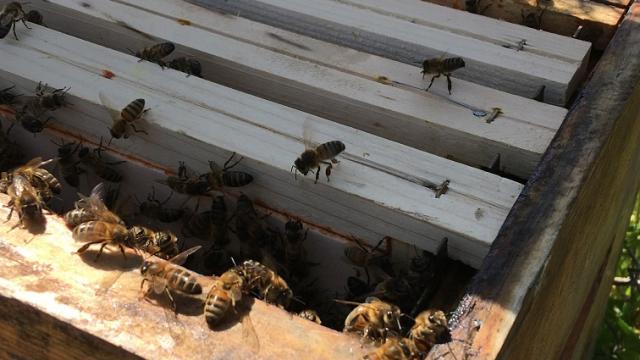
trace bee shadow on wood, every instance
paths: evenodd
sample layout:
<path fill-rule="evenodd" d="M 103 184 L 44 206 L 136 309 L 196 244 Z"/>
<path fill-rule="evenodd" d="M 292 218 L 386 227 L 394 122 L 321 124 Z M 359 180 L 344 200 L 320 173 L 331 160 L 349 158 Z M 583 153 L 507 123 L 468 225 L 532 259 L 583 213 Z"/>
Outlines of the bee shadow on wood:
<path fill-rule="evenodd" d="M 250 312 L 252 307 L 256 300 L 252 297 L 246 296 L 248 297 L 243 297 L 240 301 L 236 303 L 235 310 L 231 307 L 229 308 L 226 316 L 218 323 L 214 325 L 207 324 L 210 330 L 217 331 L 223 331 L 227 330 L 231 328 L 241 321 L 245 316 L 250 316 Z"/>
<path fill-rule="evenodd" d="M 175 301 L 177 314 L 187 316 L 198 316 L 202 315 L 204 311 L 202 298 L 201 295 L 190 295 L 174 291 L 170 293 Z M 146 295 L 146 300 L 155 305 L 162 307 L 172 314 L 170 316 L 175 316 L 174 312 L 171 309 L 171 305 L 169 300 L 165 293 L 157 294 L 150 290 Z"/>
<path fill-rule="evenodd" d="M 33 219 L 23 218 L 23 225 L 26 230 L 31 234 L 35 236 L 44 234 L 45 233 L 47 221 L 44 215 L 40 215 Z M 28 242 L 27 243 L 34 239 L 32 238 L 25 241 Z"/>
<path fill-rule="evenodd" d="M 82 253 L 78 254 L 83 262 L 90 266 L 98 269 L 107 271 L 116 270 L 126 271 L 138 268 L 142 265 L 142 256 L 134 253 L 128 252 L 125 259 L 122 254 L 117 248 L 107 249 L 104 250 L 97 260 L 96 260 L 99 250 L 99 246 L 96 246 L 96 248 L 92 248 Z"/>

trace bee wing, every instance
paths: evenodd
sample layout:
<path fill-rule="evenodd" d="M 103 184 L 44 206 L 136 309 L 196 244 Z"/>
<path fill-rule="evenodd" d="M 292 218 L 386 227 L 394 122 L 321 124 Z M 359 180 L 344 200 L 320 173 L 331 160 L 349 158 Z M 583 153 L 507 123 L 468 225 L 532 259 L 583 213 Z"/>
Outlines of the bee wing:
<path fill-rule="evenodd" d="M 170 259 L 169 258 L 169 262 L 174 263 L 178 265 L 182 265 L 186 260 L 188 256 L 199 250 L 199 249 L 203 246 L 200 245 L 193 247 L 186 250 L 180 253 L 174 257 Z"/>
<path fill-rule="evenodd" d="M 253 353 L 258 353 L 260 349 L 260 343 L 252 321 L 250 316 L 249 311 L 242 314 L 240 320 L 242 328 L 242 337 L 243 341 Z"/>
<path fill-rule="evenodd" d="M 105 108 L 108 112 L 110 116 L 113 120 L 117 120 L 119 117 L 120 113 L 115 106 L 108 98 L 106 95 L 101 92 L 100 91 L 98 95 L 101 103 Z"/>
<path fill-rule="evenodd" d="M 159 277 L 155 277 L 152 282 L 152 288 L 153 290 L 156 294 L 160 294 L 164 292 L 164 290 L 167 286 L 167 281 L 164 279 Z"/>
<path fill-rule="evenodd" d="M 104 276 L 101 281 L 99 286 L 95 293 L 96 296 L 101 296 L 106 295 L 115 283 L 121 276 L 125 272 L 121 270 L 115 270 L 109 272 L 109 274 Z"/>
<path fill-rule="evenodd" d="M 312 135 L 312 130 L 311 126 L 312 126 L 309 120 L 305 119 L 303 123 L 303 128 L 302 139 L 306 150 L 307 149 L 313 149 L 314 145 L 311 139 Z"/>
<path fill-rule="evenodd" d="M 12 193 L 16 196 L 20 196 L 25 190 L 26 189 L 30 189 L 31 185 L 27 179 L 21 175 L 16 175 L 13 179 L 11 186 L 9 188 L 10 193 Z"/>

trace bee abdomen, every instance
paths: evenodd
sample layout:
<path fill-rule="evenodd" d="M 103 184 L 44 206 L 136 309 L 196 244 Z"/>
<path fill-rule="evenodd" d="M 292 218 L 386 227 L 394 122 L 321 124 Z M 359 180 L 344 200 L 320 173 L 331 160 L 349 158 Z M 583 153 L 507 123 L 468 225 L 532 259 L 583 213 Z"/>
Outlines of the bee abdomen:
<path fill-rule="evenodd" d="M 324 160 L 332 159 L 346 149 L 345 145 L 343 142 L 335 140 L 336 141 L 330 141 L 320 145 L 316 150 L 318 153 L 320 158 Z"/>
<path fill-rule="evenodd" d="M 173 257 L 179 253 L 177 242 L 177 238 L 170 233 L 159 232 L 155 234 L 156 246 L 159 248 L 160 256 L 167 259 Z"/>
<path fill-rule="evenodd" d="M 127 105 L 121 112 L 121 116 L 125 121 L 130 122 L 135 121 L 140 116 L 144 109 L 145 103 L 145 99 L 136 99 Z"/>
<path fill-rule="evenodd" d="M 192 58 L 181 57 L 171 60 L 168 64 L 169 67 L 182 72 L 200 77 L 201 77 L 201 66 L 200 62 Z"/>
<path fill-rule="evenodd" d="M 218 323 L 225 315 L 230 305 L 230 300 L 221 290 L 213 289 L 212 290 L 207 297 L 204 311 L 206 320 L 208 324 L 214 325 Z"/>
<path fill-rule="evenodd" d="M 44 169 L 38 169 L 37 173 L 36 171 L 37 176 L 41 178 L 44 183 L 49 187 L 54 194 L 60 194 L 62 191 L 62 187 L 58 179 L 54 176 L 48 171 Z"/>
<path fill-rule="evenodd" d="M 444 65 L 444 69 L 448 72 L 450 72 L 460 68 L 465 67 L 465 63 L 463 59 L 459 57 L 456 57 L 452 58 L 448 58 L 443 60 Z"/>
<path fill-rule="evenodd" d="M 253 181 L 253 176 L 247 173 L 239 171 L 225 171 L 222 176 L 223 184 L 230 187 L 239 187 L 247 185 Z"/>
<path fill-rule="evenodd" d="M 202 294 L 202 288 L 200 284 L 197 280 L 194 275 L 187 271 L 182 269 L 176 268 L 169 277 L 169 284 L 171 284 L 171 287 L 175 289 L 183 292 L 189 294 Z"/>
<path fill-rule="evenodd" d="M 84 209 L 73 209 L 64 214 L 64 220 L 67 226 L 71 229 L 73 229 L 80 225 L 89 221 L 97 220 L 96 216 L 91 212 Z"/>

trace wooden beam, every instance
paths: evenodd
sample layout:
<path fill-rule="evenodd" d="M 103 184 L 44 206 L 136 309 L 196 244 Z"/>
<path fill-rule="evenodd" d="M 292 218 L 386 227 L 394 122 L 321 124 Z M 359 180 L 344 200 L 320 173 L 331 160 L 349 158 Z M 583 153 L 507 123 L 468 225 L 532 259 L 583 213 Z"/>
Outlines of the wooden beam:
<path fill-rule="evenodd" d="M 512 31 L 513 26 L 502 23 L 504 29 L 498 38 L 483 29 L 499 28 L 500 22 L 475 15 L 457 13 L 453 10 L 435 6 L 427 12 L 421 2 L 397 1 L 319 0 L 311 3 L 300 0 L 241 0 L 230 2 L 222 0 L 192 0 L 198 4 L 208 4 L 220 10 L 324 40 L 336 43 L 410 64 L 420 63 L 426 58 L 444 55 L 464 57 L 468 67 L 455 72 L 454 77 L 472 81 L 483 85 L 526 97 L 533 98 L 541 87 L 545 86 L 545 101 L 558 105 L 565 105 L 584 75 L 584 68 L 589 52 L 589 44 L 557 35 L 540 33 L 534 30 L 521 28 Z M 516 44 L 523 39 L 537 43 L 536 49 L 555 49 L 552 56 L 528 51 L 527 47 L 519 51 Z M 424 14 L 431 12 L 430 21 L 423 21 L 416 13 Z M 575 49 L 568 58 L 565 50 Z"/>
<path fill-rule="evenodd" d="M 594 49 L 603 50 L 607 45 L 616 30 L 617 26 L 630 2 L 629 0 L 595 1 L 565 0 L 550 1 L 522 0 L 495 1 L 489 0 L 466 1 L 460 0 L 424 0 L 436 4 L 476 13 L 486 16 L 547 31 L 566 36 L 573 36 L 581 26 L 581 30 L 577 34 L 577 38 L 593 43 Z"/>
<path fill-rule="evenodd" d="M 460 341 L 434 349 L 428 358 L 433 359 L 446 352 L 452 352 L 459 358 L 467 354 L 469 359 L 526 358 L 535 353 L 537 358 L 583 358 L 596 327 L 601 310 L 594 307 L 603 304 L 613 277 L 612 266 L 621 248 L 623 234 L 640 180 L 640 144 L 635 140 L 640 134 L 640 5 L 635 2 L 597 66 L 589 83 L 573 107 L 537 171 L 517 201 L 475 280 L 468 290 L 469 294 L 458 310 L 458 320 L 452 336 Z"/>
<path fill-rule="evenodd" d="M 3 59 L 0 77 L 26 88 L 34 88 L 38 81 L 58 86 L 70 86 L 73 106 L 63 109 L 53 124 L 93 139 L 109 136 L 107 130 L 111 120 L 97 99 L 99 91 L 109 97 L 117 108 L 136 98 L 145 98 L 151 110 L 146 118 L 149 136 L 141 134 L 125 141 L 116 140 L 113 147 L 126 154 L 135 154 L 165 168 L 174 168 L 181 159 L 205 172 L 208 159 L 223 163 L 233 150 L 246 158 L 242 166 L 256 176 L 255 185 L 241 190 L 254 195 L 277 209 L 298 215 L 309 222 L 324 225 L 339 233 L 356 235 L 373 244 L 386 235 L 432 251 L 448 236 L 452 257 L 478 266 L 522 186 L 515 182 L 291 109 L 196 78 L 172 71 L 160 71 L 155 63 L 138 63 L 134 57 L 79 40 L 36 25 L 33 29 L 23 35 L 19 42 L 10 39 L 0 43 Z M 340 139 L 347 147 L 329 182 L 314 184 L 311 178 L 295 180 L 290 170 L 293 160 L 304 150 L 303 131 L 309 125 L 314 143 Z M 448 192 L 437 199 L 431 188 L 446 180 L 450 181 Z M 116 74 L 111 80 L 102 76 L 103 69 Z"/>
<path fill-rule="evenodd" d="M 54 0 L 46 2 L 35 1 L 33 5 L 45 14 L 48 27 L 127 53 L 127 48 L 142 48 L 152 42 L 142 32 L 179 44 L 177 54 L 195 56 L 203 63 L 204 78 L 271 100 L 429 152 L 477 167 L 486 166 L 500 153 L 503 172 L 525 178 L 531 173 L 565 115 L 566 110 L 462 81 L 455 81 L 455 91 L 452 97 L 447 96 L 446 81 L 436 83 L 432 94 L 422 91 L 430 79 L 422 80 L 416 67 L 333 45 L 232 16 L 225 16 L 176 0 L 122 2 L 108 1 L 82 1 Z M 489 113 L 493 107 L 501 108 L 503 113 L 496 121 L 489 124 L 473 114 L 475 109 Z M 193 25 L 182 26 L 178 19 L 186 19 Z"/>
<path fill-rule="evenodd" d="M 252 302 L 248 313 L 254 328 L 258 343 L 258 347 L 249 347 L 243 324 L 231 321 L 227 326 L 212 330 L 205 323 L 200 298 L 177 297 L 180 312 L 175 318 L 162 297 L 155 298 L 150 302 L 141 300 L 139 268 L 142 258 L 130 251 L 126 262 L 118 251 L 104 253 L 99 262 L 93 262 L 95 252 L 91 251 L 84 256 L 73 254 L 79 246 L 72 238 L 62 219 L 56 216 L 46 216 L 46 232 L 35 237 L 24 229 L 10 229 L 18 221 L 14 213 L 13 221 L 0 223 L 0 255 L 3 265 L 0 269 L 0 352 L 4 357 L 37 358 L 50 357 L 80 359 L 89 357 L 103 359 L 171 358 L 176 359 L 245 358 L 276 359 L 288 358 L 295 354 L 295 359 L 318 359 L 359 358 L 371 349 L 367 346 L 362 346 L 357 339 L 289 314 L 280 309 L 257 300 Z M 214 278 L 197 275 L 206 295 Z M 7 217 L 8 208 L 1 207 L 0 218 Z M 5 204 L 10 200 L 6 195 L 0 195 L 0 203 Z"/>

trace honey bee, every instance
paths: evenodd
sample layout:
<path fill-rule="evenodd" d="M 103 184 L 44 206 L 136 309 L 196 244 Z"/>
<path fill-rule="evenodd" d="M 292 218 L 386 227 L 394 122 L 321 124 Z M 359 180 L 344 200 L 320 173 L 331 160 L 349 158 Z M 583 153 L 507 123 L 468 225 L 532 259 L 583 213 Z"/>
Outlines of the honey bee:
<path fill-rule="evenodd" d="M 177 313 L 177 306 L 170 291 L 174 291 L 190 295 L 197 295 L 202 294 L 202 288 L 195 274 L 179 266 L 185 262 L 188 256 L 199 250 L 202 246 L 195 246 L 180 253 L 166 261 L 161 260 L 149 259 L 145 260 L 140 270 L 143 277 L 141 284 L 141 290 L 143 289 L 145 282 L 149 281 L 150 285 L 145 294 L 145 298 L 151 290 L 157 294 L 165 293 L 170 301 L 171 309 Z"/>
<path fill-rule="evenodd" d="M 110 101 L 103 93 L 99 93 L 100 101 L 110 114 L 113 120 L 112 126 L 109 130 L 112 137 L 111 141 L 113 138 L 118 139 L 124 137 L 125 139 L 129 137 L 128 128 L 130 127 L 134 132 L 148 134 L 145 130 L 138 130 L 133 123 L 140 120 L 149 109 L 145 109 L 145 100 L 140 98 L 132 101 L 119 112 L 113 110 L 115 107 L 111 105 Z"/>
<path fill-rule="evenodd" d="M 178 71 L 185 72 L 187 76 L 193 75 L 198 77 L 202 77 L 201 73 L 202 69 L 201 65 L 199 61 L 193 58 L 184 57 L 180 57 L 172 60 L 166 63 L 167 66 Z"/>
<path fill-rule="evenodd" d="M 104 193 L 104 187 L 103 183 L 100 183 L 94 187 L 88 197 L 79 194 L 81 198 L 75 204 L 75 208 L 65 213 L 64 218 L 65 223 L 71 230 L 82 224 L 91 221 L 98 221 L 106 223 L 117 224 L 123 226 L 125 225 L 124 221 L 116 214 L 109 210 L 102 200 Z"/>
<path fill-rule="evenodd" d="M 298 316 L 310 321 L 314 322 L 318 324 L 322 324 L 322 322 L 319 316 L 315 310 L 307 309 L 301 311 L 297 314 Z"/>
<path fill-rule="evenodd" d="M 43 25 L 43 17 L 41 13 L 36 10 L 32 10 L 28 12 L 27 13 L 24 17 L 26 21 L 39 25 Z"/>
<path fill-rule="evenodd" d="M 237 154 L 233 153 L 229 159 L 224 164 L 222 169 L 215 162 L 211 161 L 209 163 L 210 171 L 202 176 L 207 179 L 209 186 L 209 190 L 220 190 L 223 186 L 232 187 L 241 187 L 247 185 L 253 181 L 253 176 L 247 173 L 240 171 L 228 171 L 232 168 L 239 164 L 243 160 L 242 156 L 238 161 L 230 165 L 228 165 L 235 156 Z"/>
<path fill-rule="evenodd" d="M 112 167 L 123 163 L 126 161 L 107 162 L 102 159 L 102 140 L 99 147 L 92 150 L 87 147 L 82 146 L 78 153 L 79 162 L 87 167 L 92 169 L 95 174 L 102 179 L 111 182 L 118 182 L 122 181 L 123 177 L 119 172 Z"/>
<path fill-rule="evenodd" d="M 67 184 L 76 188 L 79 186 L 80 176 L 85 170 L 77 166 L 77 162 L 74 158 L 74 156 L 78 151 L 80 144 L 74 142 L 66 143 L 63 141 L 59 144 L 51 141 L 58 146 L 57 154 L 58 156 L 58 164 L 60 167 L 60 173 Z"/>
<path fill-rule="evenodd" d="M 234 268 L 244 279 L 245 284 L 249 291 L 256 291 L 265 302 L 278 305 L 279 307 L 286 308 L 294 296 L 286 281 L 272 270 L 257 261 L 247 259 L 244 263 Z"/>
<path fill-rule="evenodd" d="M 387 262 L 390 256 L 390 237 L 385 237 L 379 241 L 375 247 L 370 250 L 368 250 L 357 238 L 353 237 L 351 238 L 356 242 L 356 246 L 352 246 L 345 248 L 344 252 L 345 256 L 351 264 L 364 268 L 367 278 L 367 283 L 370 283 L 369 267 L 374 266 L 382 266 Z M 380 248 L 382 242 L 386 242 L 386 251 L 381 251 Z"/>
<path fill-rule="evenodd" d="M 147 47 L 135 52 L 135 56 L 139 58 L 138 62 L 145 60 L 151 62 L 158 63 L 163 69 L 166 65 L 162 60 L 162 59 L 172 53 L 175 49 L 175 45 L 170 42 L 163 42 L 165 43 L 160 43 Z"/>
<path fill-rule="evenodd" d="M 140 249 L 164 259 L 169 259 L 177 255 L 179 251 L 177 237 L 171 231 L 155 231 L 142 226 L 133 226 L 129 231 L 133 239 L 133 243 L 135 244 L 136 248 Z"/>
<path fill-rule="evenodd" d="M 205 302 L 204 312 L 207 323 L 213 326 L 217 325 L 228 313 L 230 308 L 235 308 L 236 304 L 241 300 L 243 291 L 245 287 L 244 278 L 232 269 L 225 272 L 216 279 L 207 296 Z"/>
<path fill-rule="evenodd" d="M 94 260 L 98 260 L 106 246 L 111 245 L 117 246 L 120 250 L 126 261 L 125 247 L 135 248 L 133 239 L 126 227 L 121 224 L 103 221 L 94 221 L 96 220 L 82 223 L 75 227 L 73 231 L 73 239 L 79 241 L 86 243 L 76 251 L 80 254 L 87 250 L 92 245 L 97 244 L 101 244 L 99 251 Z"/>
<path fill-rule="evenodd" d="M 15 2 L 10 2 L 5 5 L 0 12 L 0 38 L 4 38 L 8 34 L 10 30 L 13 30 L 13 33 L 16 40 L 18 40 L 18 38 L 15 30 L 17 22 L 21 21 L 27 29 L 31 29 L 26 22 L 26 14 L 22 7 L 21 2 L 13 1 Z"/>
<path fill-rule="evenodd" d="M 315 183 L 319 181 L 320 165 L 323 164 L 327 165 L 325 172 L 328 182 L 333 164 L 339 162 L 334 158 L 340 153 L 345 150 L 345 145 L 340 141 L 335 140 L 324 143 L 318 146 L 314 149 L 307 148 L 294 162 L 291 171 L 295 170 L 295 175 L 299 170 L 305 177 L 310 170 L 313 174 L 315 167 Z"/>
<path fill-rule="evenodd" d="M 445 314 L 441 311 L 432 309 L 421 312 L 415 319 L 415 323 L 409 333 L 409 338 L 414 342 L 416 346 L 421 352 L 426 353 L 447 334 L 449 331 Z"/>
<path fill-rule="evenodd" d="M 402 313 L 398 307 L 394 305 L 380 300 L 374 297 L 370 297 L 365 300 L 365 303 L 360 304 L 352 310 L 345 320 L 343 332 L 348 333 L 354 332 L 362 335 L 363 339 L 370 340 L 378 343 L 382 342 L 389 336 L 399 334 L 401 330 L 400 319 Z M 353 302 L 339 301 L 344 303 L 353 304 Z"/>
<path fill-rule="evenodd" d="M 155 188 L 152 187 L 152 193 L 147 196 L 147 201 L 141 202 L 139 206 L 139 212 L 144 216 L 158 220 L 164 223 L 169 223 L 177 221 L 183 218 L 185 211 L 183 208 L 168 208 L 164 206 L 170 199 L 173 193 L 171 193 L 164 201 L 160 201 L 155 198 Z"/>
<path fill-rule="evenodd" d="M 16 121 L 27 131 L 34 134 L 42 132 L 46 127 L 49 122 L 54 118 L 50 116 L 43 120 L 44 110 L 39 110 L 28 104 L 23 106 L 20 110 L 16 112 L 15 117 Z M 9 132 L 13 126 L 13 123 L 8 131 Z"/>
<path fill-rule="evenodd" d="M 43 162 L 40 157 L 36 157 L 25 164 L 13 170 L 11 177 L 15 178 L 17 174 L 20 175 L 27 179 L 37 192 L 40 197 L 44 202 L 48 202 L 53 196 L 61 193 L 62 189 L 61 185 L 57 178 L 54 176 L 47 170 L 41 167 L 54 161 L 54 158 Z"/>
<path fill-rule="evenodd" d="M 178 172 L 178 176 L 169 176 L 165 179 L 161 180 L 157 180 L 158 183 L 169 186 L 173 191 L 191 196 L 202 196 L 207 194 L 209 190 L 209 184 L 205 176 L 188 176 L 186 166 L 184 162 L 179 162 Z"/>
<path fill-rule="evenodd" d="M 30 225 L 42 222 L 44 218 L 42 210 L 44 206 L 43 202 L 35 188 L 31 184 L 28 179 L 18 173 L 13 178 L 11 183 L 8 188 L 7 192 L 11 200 L 8 204 L 11 208 L 7 218 L 7 222 L 10 219 L 14 210 L 17 212 L 20 220 L 19 224 L 25 227 L 29 227 Z"/>
<path fill-rule="evenodd" d="M 46 110 L 54 111 L 69 104 L 65 99 L 65 97 L 70 88 L 65 88 L 49 90 L 47 84 L 43 85 L 40 81 L 35 91 L 36 96 L 33 100 L 33 105 Z"/>
<path fill-rule="evenodd" d="M 421 72 L 423 76 L 423 79 L 426 74 L 435 74 L 431 79 L 429 86 L 425 89 L 428 91 L 432 85 L 435 79 L 443 75 L 446 77 L 448 86 L 448 91 L 451 95 L 452 83 L 450 77 L 452 72 L 458 69 L 465 67 L 465 63 L 463 59 L 459 57 L 447 58 L 442 57 L 424 60 L 423 64 L 423 68 Z"/>
<path fill-rule="evenodd" d="M 417 348 L 415 344 L 411 339 L 392 337 L 391 338 L 387 338 L 383 345 L 377 348 L 375 351 L 364 356 L 363 359 L 368 360 L 419 360 L 423 359 L 425 354 L 420 352 Z"/>

